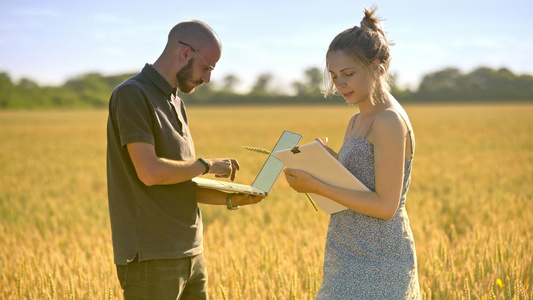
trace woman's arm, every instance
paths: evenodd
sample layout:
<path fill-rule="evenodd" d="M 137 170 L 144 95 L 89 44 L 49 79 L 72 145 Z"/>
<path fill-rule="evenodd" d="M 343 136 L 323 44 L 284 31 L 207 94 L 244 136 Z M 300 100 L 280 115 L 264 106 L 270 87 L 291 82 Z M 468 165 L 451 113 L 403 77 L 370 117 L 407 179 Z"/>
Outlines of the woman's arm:
<path fill-rule="evenodd" d="M 377 218 L 388 220 L 394 216 L 399 204 L 403 182 L 405 139 L 407 131 L 401 117 L 394 111 L 385 110 L 376 117 L 371 134 L 373 138 L 376 187 L 375 192 L 368 192 L 356 191 L 333 187 L 318 180 L 307 173 L 300 171 L 288 169 L 284 170 L 288 182 L 297 192 L 314 193 L 319 194 L 329 198 L 357 212 Z"/>

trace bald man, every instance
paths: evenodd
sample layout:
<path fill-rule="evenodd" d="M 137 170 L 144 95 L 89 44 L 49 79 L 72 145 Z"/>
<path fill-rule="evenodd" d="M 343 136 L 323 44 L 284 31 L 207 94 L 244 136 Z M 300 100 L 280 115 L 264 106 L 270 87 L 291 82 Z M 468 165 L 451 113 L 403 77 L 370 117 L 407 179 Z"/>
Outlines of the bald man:
<path fill-rule="evenodd" d="M 114 255 L 118 277 L 126 299 L 207 299 L 207 273 L 203 256 L 202 217 L 197 203 L 226 205 L 228 209 L 235 209 L 241 206 L 260 202 L 265 197 L 237 194 L 231 194 L 199 188 L 190 179 L 208 173 L 233 180 L 239 167 L 237 160 L 230 158 L 216 158 L 212 159 L 196 158 L 193 141 L 188 126 L 188 119 L 184 104 L 177 94 L 178 89 L 184 93 L 192 93 L 197 86 L 210 82 L 211 74 L 221 56 L 221 42 L 212 28 L 200 21 L 188 21 L 177 24 L 169 33 L 167 45 L 155 63 L 145 65 L 140 73 L 116 87 L 110 98 L 107 131 L 107 161 L 108 197 Z"/>

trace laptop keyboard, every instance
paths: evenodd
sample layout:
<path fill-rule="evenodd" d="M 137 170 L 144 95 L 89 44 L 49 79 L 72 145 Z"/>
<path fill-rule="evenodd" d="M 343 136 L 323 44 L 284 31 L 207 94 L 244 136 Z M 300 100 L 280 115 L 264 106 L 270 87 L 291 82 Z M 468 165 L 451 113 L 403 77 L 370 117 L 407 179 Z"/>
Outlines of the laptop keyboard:
<path fill-rule="evenodd" d="M 238 191 L 246 192 L 251 193 L 253 190 L 251 186 L 243 185 L 235 183 L 226 182 L 222 181 L 218 181 L 219 184 L 226 187 L 230 187 Z"/>

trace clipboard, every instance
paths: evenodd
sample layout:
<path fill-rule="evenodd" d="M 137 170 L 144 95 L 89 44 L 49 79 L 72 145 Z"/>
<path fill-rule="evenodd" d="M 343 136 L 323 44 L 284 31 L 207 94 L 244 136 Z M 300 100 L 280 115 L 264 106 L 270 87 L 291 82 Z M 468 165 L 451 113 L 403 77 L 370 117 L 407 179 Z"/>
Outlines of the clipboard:
<path fill-rule="evenodd" d="M 274 155 L 288 168 L 305 171 L 321 181 L 332 186 L 346 189 L 364 191 L 371 191 L 362 183 L 349 171 L 317 141 L 288 149 L 275 152 Z M 326 197 L 312 193 L 308 194 L 326 214 L 331 214 L 348 209 L 348 208 Z"/>

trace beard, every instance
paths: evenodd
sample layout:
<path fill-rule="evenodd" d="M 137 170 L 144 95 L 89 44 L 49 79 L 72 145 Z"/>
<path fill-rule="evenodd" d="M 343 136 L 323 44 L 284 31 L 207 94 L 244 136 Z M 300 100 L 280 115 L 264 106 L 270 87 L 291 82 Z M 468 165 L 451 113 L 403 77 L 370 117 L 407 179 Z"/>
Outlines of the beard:
<path fill-rule="evenodd" d="M 192 76 L 193 78 L 193 72 L 192 65 L 194 61 L 194 59 L 190 59 L 187 65 L 182 68 L 176 75 L 176 78 L 178 82 L 178 88 L 184 93 L 189 94 L 193 92 L 194 92 L 196 86 L 199 85 L 203 84 L 203 80 L 201 80 L 193 81 Z"/>

